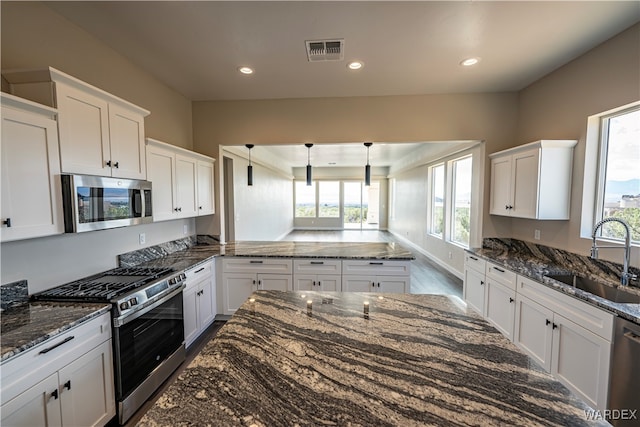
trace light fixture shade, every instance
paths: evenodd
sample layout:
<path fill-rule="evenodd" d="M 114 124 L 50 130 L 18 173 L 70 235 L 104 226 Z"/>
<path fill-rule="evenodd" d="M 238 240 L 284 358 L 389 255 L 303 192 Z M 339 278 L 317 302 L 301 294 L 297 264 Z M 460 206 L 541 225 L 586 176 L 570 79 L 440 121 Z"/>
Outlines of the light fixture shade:
<path fill-rule="evenodd" d="M 312 184 L 312 167 L 310 164 L 306 166 L 306 184 L 307 186 L 311 186 Z"/>
<path fill-rule="evenodd" d="M 253 169 L 251 161 L 251 149 L 255 146 L 252 144 L 245 144 L 245 145 L 248 149 L 248 156 L 249 164 L 247 170 L 247 185 L 249 186 L 253 186 Z"/>
<path fill-rule="evenodd" d="M 373 143 L 371 142 L 365 142 L 364 145 L 366 147 L 367 151 L 367 162 L 365 168 L 365 186 L 370 186 L 371 182 L 371 168 L 369 162 L 369 150 Z"/>

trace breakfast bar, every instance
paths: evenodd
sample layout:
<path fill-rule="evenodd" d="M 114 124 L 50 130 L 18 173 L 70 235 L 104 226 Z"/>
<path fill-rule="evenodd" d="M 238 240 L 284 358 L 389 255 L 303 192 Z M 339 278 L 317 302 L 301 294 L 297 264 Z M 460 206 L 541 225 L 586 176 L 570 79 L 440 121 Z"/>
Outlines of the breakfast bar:
<path fill-rule="evenodd" d="M 454 296 L 363 293 L 258 291 L 253 294 L 162 395 L 140 421 L 141 426 L 208 425 L 223 426 L 362 425 L 377 426 L 514 425 L 533 426 L 599 425 L 587 420 L 590 408 L 535 364 L 500 333 Z"/>

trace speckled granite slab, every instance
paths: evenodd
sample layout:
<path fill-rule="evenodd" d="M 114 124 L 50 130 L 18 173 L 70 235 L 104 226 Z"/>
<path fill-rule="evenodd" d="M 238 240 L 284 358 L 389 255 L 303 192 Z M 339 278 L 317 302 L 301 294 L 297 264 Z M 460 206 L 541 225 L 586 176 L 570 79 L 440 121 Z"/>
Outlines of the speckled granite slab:
<path fill-rule="evenodd" d="M 27 280 L 21 280 L 16 282 L 10 283 L 0 286 L 0 311 L 6 310 L 12 307 L 17 307 L 28 303 L 29 298 L 28 291 L 28 284 Z"/>
<path fill-rule="evenodd" d="M 614 313 L 628 320 L 640 324 L 640 304 L 616 303 L 546 277 L 551 274 L 562 274 L 573 273 L 596 280 L 602 284 L 614 287 L 619 285 L 621 266 L 612 262 L 591 259 L 590 257 L 528 242 L 512 239 L 486 238 L 483 242 L 483 248 L 468 250 L 472 253 L 553 288 L 567 294 Z M 640 288 L 634 287 L 628 287 L 626 291 L 640 295 Z M 640 272 L 637 268 L 631 267 L 630 271 L 640 276 Z"/>
<path fill-rule="evenodd" d="M 91 319 L 109 311 L 111 306 L 107 304 L 93 303 L 56 303 L 41 302 L 37 303 L 29 303 L 4 311 L 0 318 L 1 327 L 0 364 L 8 360 L 50 338 Z"/>
<path fill-rule="evenodd" d="M 255 302 L 246 302 L 143 417 L 138 426 L 208 425 L 213 426 L 404 426 L 563 426 L 598 425 L 586 421 L 585 411 L 588 407 L 548 374 L 542 371 L 501 334 L 454 297 L 435 295 L 386 294 L 380 299 L 379 294 L 258 291 L 254 294 Z M 363 316 L 363 301 L 370 301 L 369 320 Z M 311 315 L 307 314 L 307 300 L 313 301 Z"/>

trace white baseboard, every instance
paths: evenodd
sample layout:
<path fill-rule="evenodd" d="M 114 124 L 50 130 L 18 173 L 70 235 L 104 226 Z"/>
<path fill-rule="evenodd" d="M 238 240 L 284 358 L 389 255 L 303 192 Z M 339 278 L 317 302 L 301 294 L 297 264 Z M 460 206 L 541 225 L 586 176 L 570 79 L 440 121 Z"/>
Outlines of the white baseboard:
<path fill-rule="evenodd" d="M 407 245 L 416 250 L 428 258 L 439 266 L 443 268 L 461 280 L 464 280 L 464 273 L 455 269 L 430 253 L 423 248 L 413 242 L 398 234 L 390 230 L 388 231 L 403 243 Z"/>

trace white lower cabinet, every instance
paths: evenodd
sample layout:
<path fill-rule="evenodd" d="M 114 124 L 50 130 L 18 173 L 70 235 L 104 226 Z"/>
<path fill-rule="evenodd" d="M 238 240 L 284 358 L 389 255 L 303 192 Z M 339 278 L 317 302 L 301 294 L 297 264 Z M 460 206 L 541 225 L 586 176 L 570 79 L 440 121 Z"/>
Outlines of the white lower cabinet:
<path fill-rule="evenodd" d="M 513 341 L 513 337 L 516 305 L 516 291 L 495 281 L 487 280 L 486 287 L 486 296 L 484 310 L 484 316 L 491 324 L 510 340 Z"/>
<path fill-rule="evenodd" d="M 183 294 L 184 320 L 184 328 L 185 344 L 187 349 L 214 320 L 217 312 L 215 277 L 215 265 L 213 261 L 209 261 L 204 264 L 199 265 L 185 272 L 187 277 L 186 284 Z"/>
<path fill-rule="evenodd" d="M 482 259 L 465 253 L 465 255 L 463 290 L 463 298 L 468 305 L 474 310 L 480 314 L 483 314 L 485 310 L 485 273 L 486 261 Z"/>
<path fill-rule="evenodd" d="M 347 292 L 373 292 L 396 293 L 410 293 L 410 261 L 370 260 L 344 260 L 342 264 L 342 291 Z"/>
<path fill-rule="evenodd" d="M 603 410 L 607 408 L 610 360 L 612 347 L 613 315 L 597 308 L 546 287 L 529 279 L 518 276 L 518 286 L 514 342 L 539 364 L 552 373 L 555 377 L 592 407 Z"/>
<path fill-rule="evenodd" d="M 342 291 L 341 285 L 342 260 L 314 259 L 295 259 L 293 262 L 293 290 L 321 291 Z"/>
<path fill-rule="evenodd" d="M 410 279 L 408 276 L 365 276 L 347 275 L 342 277 L 342 290 L 345 292 L 371 292 L 394 293 L 409 293 Z"/>
<path fill-rule="evenodd" d="M 44 342 L 2 365 L 2 405 L 0 409 L 2 416 L 1 426 L 102 426 L 115 416 L 115 408 L 111 338 L 110 313 L 105 314 Z"/>
<path fill-rule="evenodd" d="M 222 307 L 224 315 L 232 315 L 244 303 L 255 290 L 275 290 L 288 291 L 293 290 L 292 277 L 292 259 L 265 258 L 222 257 L 222 294 L 223 300 Z"/>

